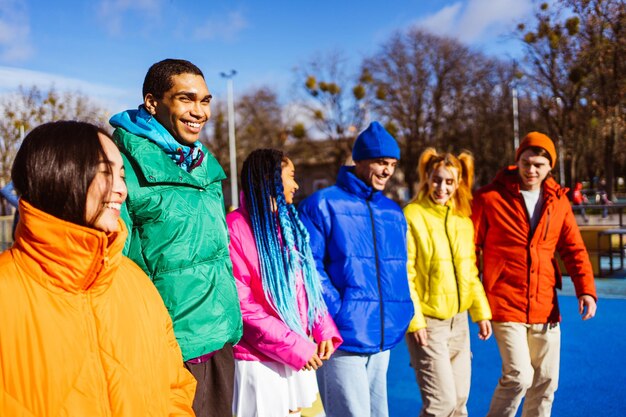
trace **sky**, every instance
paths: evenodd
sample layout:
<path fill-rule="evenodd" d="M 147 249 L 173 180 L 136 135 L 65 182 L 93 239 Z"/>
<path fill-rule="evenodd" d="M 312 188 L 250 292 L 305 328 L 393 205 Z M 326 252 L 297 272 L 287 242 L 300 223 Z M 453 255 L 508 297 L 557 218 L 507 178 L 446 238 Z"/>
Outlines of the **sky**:
<path fill-rule="evenodd" d="M 216 100 L 226 99 L 226 81 L 219 74 L 237 70 L 233 79 L 235 96 L 265 85 L 276 90 L 284 100 L 294 80 L 293 69 L 318 55 L 335 51 L 344 52 L 356 69 L 362 58 L 376 53 L 393 33 L 417 26 L 439 35 L 454 37 L 469 46 L 493 56 L 508 58 L 520 56 L 521 44 L 511 36 L 517 24 L 533 15 L 533 0 L 334 0 L 239 0 L 52 0 L 0 0 L 0 94 L 15 91 L 19 85 L 81 92 L 112 112 L 136 107 L 141 101 L 141 84 L 150 65 L 165 58 L 181 58 L 189 60 L 202 69 L 208 86 Z"/>

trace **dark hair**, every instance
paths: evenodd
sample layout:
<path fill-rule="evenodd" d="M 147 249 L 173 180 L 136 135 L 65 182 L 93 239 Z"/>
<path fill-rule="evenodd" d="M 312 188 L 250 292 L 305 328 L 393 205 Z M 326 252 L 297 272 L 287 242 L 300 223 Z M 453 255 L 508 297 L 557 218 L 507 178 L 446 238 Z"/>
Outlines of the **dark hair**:
<path fill-rule="evenodd" d="M 166 59 L 152 65 L 149 69 L 145 77 L 142 91 L 144 99 L 149 93 L 158 99 L 162 99 L 165 93 L 172 88 L 174 84 L 171 78 L 176 75 L 185 74 L 191 74 L 198 75 L 204 78 L 202 71 L 197 66 L 186 60 L 174 59 Z"/>
<path fill-rule="evenodd" d="M 282 186 L 282 182 L 277 181 L 280 177 L 282 170 L 282 165 L 285 160 L 286 163 L 286 156 L 282 151 L 274 149 L 257 149 L 249 154 L 243 164 L 241 175 L 242 190 L 246 200 L 246 207 L 249 212 L 252 212 L 251 208 L 252 201 L 256 201 L 262 204 L 265 202 L 267 193 L 271 198 L 276 199 L 279 193 L 283 193 Z M 262 207 L 268 209 L 271 207 Z"/>
<path fill-rule="evenodd" d="M 300 220 L 295 205 L 286 203 L 282 181 L 282 169 L 287 165 L 289 160 L 282 151 L 274 149 L 257 149 L 250 154 L 244 162 L 241 174 L 242 187 L 259 257 L 262 285 L 266 299 L 275 309 L 280 317 L 292 330 L 305 336 L 298 311 L 296 291 L 296 278 L 299 274 L 303 280 L 308 302 L 307 319 L 310 332 L 320 316 L 327 311 L 322 295 L 321 284 L 315 268 L 315 262 L 310 248 L 308 232 Z"/>
<path fill-rule="evenodd" d="M 537 146 L 531 146 L 526 149 L 531 151 L 537 156 L 545 157 L 549 162 L 550 166 L 552 166 L 552 158 L 549 152 L 545 149 L 541 147 Z"/>
<path fill-rule="evenodd" d="M 103 129 L 89 123 L 73 121 L 58 121 L 41 125 L 32 130 L 25 138 L 15 158 L 11 173 L 15 189 L 20 196 L 36 208 L 63 220 L 87 227 L 98 217 L 99 213 L 92 219 L 86 219 L 86 203 L 88 190 L 97 173 L 101 161 L 108 161 L 98 135 L 100 133 L 110 138 L 111 136 Z"/>

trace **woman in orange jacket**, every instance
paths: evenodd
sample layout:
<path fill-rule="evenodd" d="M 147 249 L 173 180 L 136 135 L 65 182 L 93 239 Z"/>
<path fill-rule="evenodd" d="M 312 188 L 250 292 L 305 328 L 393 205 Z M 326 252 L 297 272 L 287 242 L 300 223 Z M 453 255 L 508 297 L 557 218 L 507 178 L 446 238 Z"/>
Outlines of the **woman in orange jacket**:
<path fill-rule="evenodd" d="M 171 320 L 158 293 L 146 275 L 122 253 L 127 232 L 119 216 L 126 194 L 122 157 L 107 133 L 87 123 L 65 121 L 45 124 L 34 129 L 25 139 L 16 156 L 12 170 L 14 185 L 20 196 L 20 218 L 13 247 L 0 255 L 0 416 L 106 416 L 113 417 L 160 416 L 193 416 L 192 406 L 196 380 L 184 369 L 180 350 L 173 333 Z"/>

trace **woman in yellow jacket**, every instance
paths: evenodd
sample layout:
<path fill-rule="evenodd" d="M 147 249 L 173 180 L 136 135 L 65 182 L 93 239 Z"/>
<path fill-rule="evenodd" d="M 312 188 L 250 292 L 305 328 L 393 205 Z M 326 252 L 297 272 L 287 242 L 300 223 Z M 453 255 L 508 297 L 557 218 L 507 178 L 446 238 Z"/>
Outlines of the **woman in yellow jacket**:
<path fill-rule="evenodd" d="M 96 417 L 193 416 L 192 405 L 196 382 L 184 367 L 169 315 L 155 287 L 141 269 L 122 254 L 127 231 L 119 218 L 120 208 L 126 197 L 123 162 L 120 153 L 106 132 L 90 124 L 78 122 L 54 122 L 35 128 L 25 139 L 16 156 L 12 170 L 14 185 L 21 197 L 19 205 L 20 217 L 13 247 L 0 255 L 0 416 L 23 417 L 53 417 L 85 416 Z"/>
<path fill-rule="evenodd" d="M 466 416 L 471 374 L 471 353 L 467 309 L 479 328 L 479 337 L 486 341 L 491 335 L 491 311 L 476 269 L 473 230 L 471 215 L 471 189 L 473 178 L 473 157 L 468 153 L 462 153 L 457 157 L 449 153 L 437 153 L 435 149 L 427 148 L 420 157 L 418 195 L 404 209 L 408 225 L 408 266 L 409 286 L 414 304 L 415 312 L 407 333 L 407 343 L 423 402 L 420 416 Z"/>

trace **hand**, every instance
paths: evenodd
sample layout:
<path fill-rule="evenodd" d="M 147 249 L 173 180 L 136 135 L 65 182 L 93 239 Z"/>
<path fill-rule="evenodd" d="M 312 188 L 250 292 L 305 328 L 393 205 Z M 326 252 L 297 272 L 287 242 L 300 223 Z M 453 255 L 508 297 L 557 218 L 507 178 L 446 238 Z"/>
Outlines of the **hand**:
<path fill-rule="evenodd" d="M 491 337 L 492 333 L 492 326 L 490 321 L 488 320 L 482 320 L 477 322 L 477 323 L 479 327 L 479 331 L 478 335 L 480 340 L 487 340 Z"/>
<path fill-rule="evenodd" d="M 423 347 L 428 346 L 428 336 L 426 328 L 424 328 L 416 331 L 412 333 L 413 336 L 418 344 Z"/>
<path fill-rule="evenodd" d="M 597 307 L 595 299 L 589 295 L 583 295 L 579 297 L 579 313 L 582 317 L 582 320 L 586 320 L 590 319 L 594 317 L 596 313 Z"/>
<path fill-rule="evenodd" d="M 317 353 L 320 359 L 323 360 L 328 360 L 335 350 L 333 346 L 332 340 L 327 340 L 320 342 L 318 345 L 318 349 Z"/>
<path fill-rule="evenodd" d="M 305 365 L 304 364 L 303 370 L 316 370 L 320 367 L 322 366 L 322 362 L 320 358 L 317 353 L 314 353 L 313 355 Z"/>

